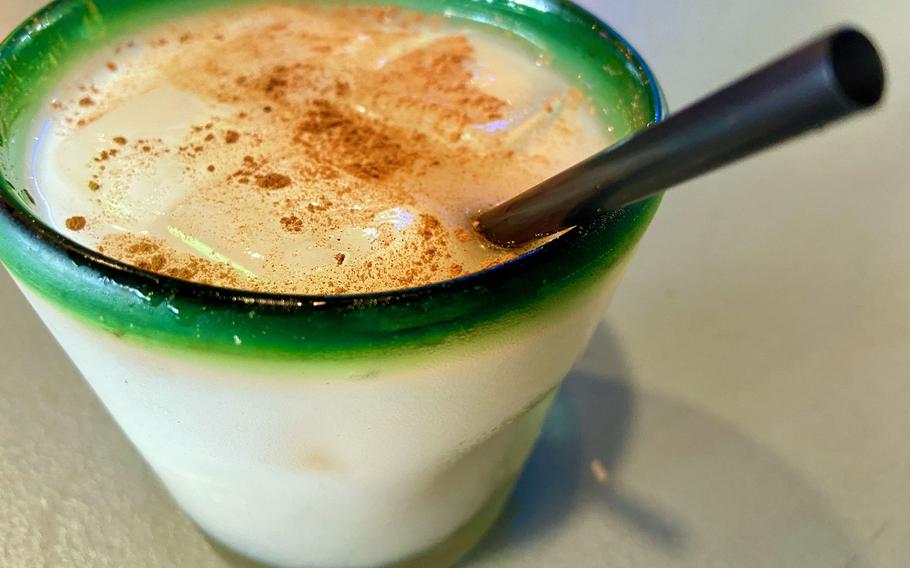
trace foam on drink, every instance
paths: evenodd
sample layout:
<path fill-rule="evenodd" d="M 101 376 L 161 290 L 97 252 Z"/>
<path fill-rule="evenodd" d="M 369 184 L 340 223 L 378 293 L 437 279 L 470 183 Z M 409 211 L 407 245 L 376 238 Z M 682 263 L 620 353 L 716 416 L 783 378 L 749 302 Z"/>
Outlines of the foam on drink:
<path fill-rule="evenodd" d="M 513 196 L 604 147 L 610 141 L 604 125 L 592 115 L 584 96 L 527 43 L 489 29 L 398 9 L 266 6 L 209 13 L 160 27 L 97 54 L 57 88 L 40 121 L 34 153 L 29 157 L 34 191 L 46 221 L 78 241 L 119 260 L 160 273 L 208 284 L 270 292 L 317 294 L 363 293 L 417 286 L 465 275 L 515 257 L 478 241 L 469 226 L 470 213 Z"/>

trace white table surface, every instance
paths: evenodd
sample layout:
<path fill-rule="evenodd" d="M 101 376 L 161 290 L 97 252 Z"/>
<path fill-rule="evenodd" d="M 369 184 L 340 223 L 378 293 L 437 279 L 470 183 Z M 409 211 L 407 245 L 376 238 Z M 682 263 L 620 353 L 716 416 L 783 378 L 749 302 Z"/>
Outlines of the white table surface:
<path fill-rule="evenodd" d="M 668 195 L 590 349 L 566 385 L 506 518 L 465 567 L 572 566 L 902 567 L 910 565 L 910 83 L 910 3 L 905 0 L 689 0 L 589 0 L 585 3 L 634 42 L 660 79 L 675 109 L 825 27 L 844 21 L 859 23 L 878 39 L 892 73 L 884 110 L 699 180 Z M 4 273 L 0 280 L 0 566 L 228 567 L 171 502 Z M 0 28 L 8 29 L 38 5 L 39 0 L 1 0 Z M 591 460 L 600 460 L 609 475 L 602 483 L 592 474 Z"/>

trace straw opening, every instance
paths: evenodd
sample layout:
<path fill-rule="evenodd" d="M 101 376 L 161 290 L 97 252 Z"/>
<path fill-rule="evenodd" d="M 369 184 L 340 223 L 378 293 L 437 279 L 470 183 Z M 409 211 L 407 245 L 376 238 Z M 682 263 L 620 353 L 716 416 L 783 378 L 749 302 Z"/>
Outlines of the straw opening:
<path fill-rule="evenodd" d="M 831 57 L 835 76 L 843 92 L 852 102 L 861 107 L 869 107 L 878 103 L 883 93 L 884 85 L 884 71 L 881 59 L 873 43 L 861 33 L 855 30 L 845 30 L 836 34 L 831 40 Z"/>

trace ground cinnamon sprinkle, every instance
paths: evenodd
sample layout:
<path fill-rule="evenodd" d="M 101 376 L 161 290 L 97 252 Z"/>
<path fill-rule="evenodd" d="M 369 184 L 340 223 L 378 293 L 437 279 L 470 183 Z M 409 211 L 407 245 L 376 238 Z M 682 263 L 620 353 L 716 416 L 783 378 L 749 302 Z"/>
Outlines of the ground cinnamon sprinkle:
<path fill-rule="evenodd" d="M 466 193 L 490 189 L 493 203 L 537 180 L 536 163 L 486 124 L 508 117 L 511 103 L 476 86 L 477 55 L 467 35 L 445 32 L 441 20 L 432 26 L 415 13 L 371 8 L 316 9 L 309 7 L 270 6 L 251 17 L 249 27 L 215 23 L 211 28 L 176 27 L 150 40 L 160 58 L 168 61 L 167 80 L 178 90 L 213 104 L 211 115 L 193 118 L 183 138 L 165 143 L 153 135 L 128 131 L 112 139 L 116 147 L 100 149 L 90 164 L 95 175 L 88 186 L 106 201 L 122 192 L 124 174 L 143 179 L 162 156 L 182 170 L 195 192 L 177 205 L 185 211 L 173 226 L 238 262 L 237 266 L 175 251 L 164 240 L 130 234 L 104 237 L 101 245 L 113 257 L 162 274 L 203 282 L 278 292 L 353 293 L 420 285 L 457 277 L 510 258 L 482 248 L 474 232 L 465 229 Z M 111 81 L 127 81 L 133 54 L 126 53 L 107 69 L 125 69 Z M 78 105 L 110 108 L 101 92 Z M 547 103 L 548 121 L 554 121 L 562 105 Z M 229 224 L 224 236 L 211 229 L 214 222 Z M 317 263 L 303 275 L 295 262 Z M 500 179 L 511 180 L 513 187 L 502 190 Z M 423 34 L 430 28 L 437 35 L 425 42 Z M 272 239 L 276 250 L 257 248 Z M 73 111 L 72 119 L 95 118 Z M 92 217 L 91 230 L 101 225 Z M 224 251 L 216 242 L 225 238 Z"/>
<path fill-rule="evenodd" d="M 154 271 L 161 271 L 167 263 L 167 260 L 165 256 L 161 254 L 156 254 L 151 257 L 148 261 L 148 269 Z"/>
<path fill-rule="evenodd" d="M 475 55 L 473 47 L 464 35 L 453 35 L 438 40 L 415 50 L 383 67 L 369 82 L 369 87 L 373 89 L 377 98 L 393 100 L 397 105 L 422 110 L 432 110 L 438 117 L 436 129 L 456 142 L 464 125 L 488 122 L 502 118 L 507 105 L 506 101 L 484 93 L 473 85 L 472 76 L 469 66 Z"/>
<path fill-rule="evenodd" d="M 287 187 L 292 184 L 291 178 L 285 175 L 276 173 L 268 173 L 268 174 L 256 176 L 256 185 L 261 188 L 266 189 L 279 189 Z"/>
<path fill-rule="evenodd" d="M 414 149 L 421 137 L 355 113 L 345 113 L 327 99 L 315 99 L 298 125 L 294 141 L 313 151 L 324 154 L 324 159 L 333 165 L 359 178 L 381 180 L 414 163 L 419 157 Z"/>
<path fill-rule="evenodd" d="M 473 239 L 475 237 L 472 233 L 465 230 L 461 228 L 454 228 L 454 234 L 456 238 L 460 242 L 467 242 Z"/>
<path fill-rule="evenodd" d="M 65 220 L 65 225 L 67 229 L 74 231 L 81 231 L 86 225 L 86 219 L 81 216 L 74 216 Z"/>
<path fill-rule="evenodd" d="M 293 233 L 298 233 L 302 232 L 303 228 L 303 221 L 296 216 L 290 215 L 292 216 L 285 216 L 280 219 L 281 224 L 285 231 Z"/>
<path fill-rule="evenodd" d="M 108 255 L 143 269 L 178 278 L 230 287 L 243 286 L 250 286 L 250 281 L 238 274 L 226 264 L 197 257 L 187 253 L 178 252 L 159 239 L 125 233 L 119 233 L 106 236 L 97 248 Z"/>
<path fill-rule="evenodd" d="M 135 243 L 127 245 L 126 252 L 132 254 L 141 254 L 155 252 L 160 249 L 160 245 L 150 239 L 144 238 Z"/>

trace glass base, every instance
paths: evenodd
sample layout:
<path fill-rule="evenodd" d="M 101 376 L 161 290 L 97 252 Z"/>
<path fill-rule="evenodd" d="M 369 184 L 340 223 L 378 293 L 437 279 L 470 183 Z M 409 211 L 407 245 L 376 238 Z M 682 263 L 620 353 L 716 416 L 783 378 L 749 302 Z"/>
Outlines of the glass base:
<path fill-rule="evenodd" d="M 495 492 L 483 507 L 466 523 L 447 538 L 429 549 L 401 562 L 386 566 L 386 568 L 449 568 L 462 558 L 480 542 L 499 517 L 507 503 L 517 481 L 518 474 L 511 481 Z M 233 568 L 272 568 L 272 566 L 246 558 L 203 533 L 215 551 L 220 556 Z"/>

